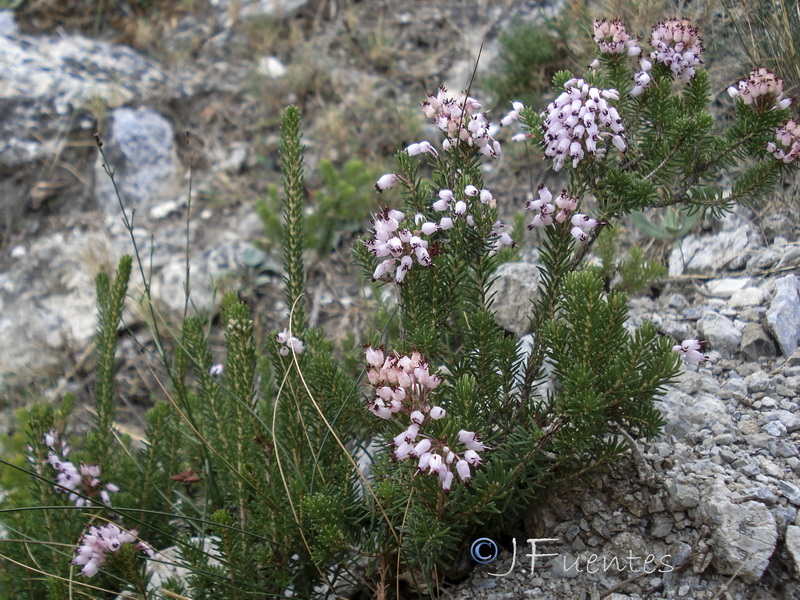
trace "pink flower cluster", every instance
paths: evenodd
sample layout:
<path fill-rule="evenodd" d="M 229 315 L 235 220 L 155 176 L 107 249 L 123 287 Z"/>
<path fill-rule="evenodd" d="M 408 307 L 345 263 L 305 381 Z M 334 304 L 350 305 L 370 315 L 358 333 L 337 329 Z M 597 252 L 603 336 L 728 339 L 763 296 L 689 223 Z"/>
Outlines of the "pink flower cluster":
<path fill-rule="evenodd" d="M 543 115 L 543 123 L 545 150 L 545 156 L 553 159 L 553 169 L 558 172 L 569 158 L 574 169 L 587 153 L 601 157 L 605 151 L 604 147 L 598 147 L 599 138 L 604 135 L 610 136 L 614 146 L 622 153 L 627 149 L 624 137 L 625 131 L 618 110 L 607 102 L 619 100 L 619 94 L 615 89 L 602 90 L 591 86 L 582 79 L 573 78 L 565 83 L 565 91 L 553 102 L 548 105 Z M 603 127 L 611 131 L 602 131 Z"/>
<path fill-rule="evenodd" d="M 437 225 L 428 222 L 422 226 L 423 233 L 435 227 L 441 230 L 450 229 L 453 225 L 454 219 L 464 217 L 467 224 L 471 227 L 475 228 L 475 219 L 469 210 L 479 205 L 495 208 L 497 203 L 489 190 L 479 189 L 472 184 L 465 186 L 462 194 L 456 195 L 452 189 L 441 189 L 438 193 L 438 199 L 430 206 L 434 211 L 440 212 L 450 211 L 453 217 L 444 216 Z M 505 246 L 513 246 L 514 242 L 510 236 L 505 230 L 507 226 L 500 220 L 494 222 L 489 238 L 494 241 L 494 248 L 498 249 Z"/>
<path fill-rule="evenodd" d="M 694 339 L 688 339 L 677 345 L 673 346 L 672 350 L 679 353 L 686 358 L 689 362 L 701 363 L 708 360 L 708 356 L 701 353 L 700 351 L 704 342 Z"/>
<path fill-rule="evenodd" d="M 431 259 L 427 249 L 429 243 L 409 230 L 400 228 L 400 224 L 404 218 L 404 214 L 400 210 L 386 209 L 372 219 L 375 238 L 364 243 L 370 253 L 379 258 L 389 257 L 379 263 L 372 276 L 373 280 L 394 278 L 397 283 L 402 283 L 407 273 L 413 265 L 415 257 L 418 264 L 427 267 L 431 265 Z M 435 223 L 423 227 L 425 231 L 431 231 L 431 227 L 436 228 Z"/>
<path fill-rule="evenodd" d="M 500 125 L 504 127 L 510 126 L 513 123 L 519 119 L 521 111 L 524 109 L 524 105 L 518 101 L 513 101 L 512 104 L 512 110 L 504 116 L 501 120 Z"/>
<path fill-rule="evenodd" d="M 653 28 L 650 42 L 654 49 L 650 57 L 653 61 L 668 65 L 677 78 L 687 82 L 694 76 L 697 66 L 703 62 L 701 56 L 704 50 L 703 44 L 697 30 L 688 19 L 670 19 L 661 22 Z"/>
<path fill-rule="evenodd" d="M 288 356 L 290 352 L 299 355 L 304 351 L 304 342 L 297 338 L 291 335 L 288 329 L 285 329 L 276 335 L 276 340 L 281 347 L 279 349 L 279 353 L 283 356 Z"/>
<path fill-rule="evenodd" d="M 489 134 L 490 124 L 487 114 L 482 111 L 482 106 L 477 100 L 464 94 L 457 98 L 449 94 L 447 90 L 442 85 L 436 94 L 429 92 L 426 100 L 422 104 L 425 115 L 435 123 L 439 129 L 445 133 L 446 138 L 441 147 L 447 150 L 462 142 L 468 146 L 477 148 L 481 154 L 494 158 L 500 155 L 501 149 L 499 142 Z M 415 148 L 421 151 L 429 151 L 420 146 Z"/>
<path fill-rule="evenodd" d="M 728 88 L 729 95 L 733 98 L 740 98 L 745 105 L 751 106 L 756 110 L 763 110 L 786 109 L 792 104 L 792 98 L 784 98 L 784 82 L 770 70 L 764 67 L 760 67 L 750 72 L 748 79 L 739 81 L 737 85 Z"/>
<path fill-rule="evenodd" d="M 430 373 L 427 361 L 416 351 L 410 357 L 394 353 L 387 356 L 381 348 L 367 347 L 366 352 L 366 360 L 369 367 L 367 377 L 370 384 L 375 387 L 375 396 L 367 406 L 375 415 L 388 420 L 396 413 L 403 411 L 412 415 L 412 421 L 421 424 L 425 419 L 423 412 L 427 414 L 430 410 L 428 399 L 429 393 L 440 385 L 441 377 Z M 435 420 L 444 416 L 444 410 L 434 406 L 435 411 L 429 416 Z"/>
<path fill-rule="evenodd" d="M 56 481 L 57 485 L 53 487 L 57 492 L 68 493 L 69 500 L 79 507 L 89 506 L 92 499 L 99 495 L 101 502 L 107 506 L 111 505 L 110 493 L 115 493 L 119 491 L 119 487 L 111 483 L 103 485 L 100 480 L 101 473 L 99 465 L 87 465 L 82 463 L 77 467 L 65 458 L 71 453 L 68 444 L 62 442 L 57 431 L 52 430 L 44 436 L 45 445 L 50 449 L 46 462 L 57 472 Z"/>
<path fill-rule="evenodd" d="M 797 161 L 800 157 L 800 125 L 795 120 L 791 119 L 776 131 L 776 139 L 779 143 L 771 142 L 766 143 L 766 149 L 775 156 L 775 158 L 787 164 Z"/>
<path fill-rule="evenodd" d="M 467 483 L 471 477 L 471 468 L 483 464 L 479 453 L 487 449 L 474 433 L 464 430 L 459 431 L 459 441 L 467 449 L 461 453 L 453 452 L 445 441 L 419 433 L 431 421 L 436 421 L 446 416 L 446 409 L 431 403 L 431 394 L 441 383 L 441 377 L 430 373 L 429 363 L 416 351 L 409 356 L 392 353 L 387 356 L 381 348 L 367 347 L 366 360 L 369 367 L 367 374 L 368 381 L 375 389 L 375 396 L 368 403 L 368 409 L 382 419 L 391 419 L 397 414 L 407 414 L 410 420 L 409 427 L 393 438 L 393 459 L 397 461 L 408 459 L 417 460 L 417 471 L 439 476 L 443 491 L 449 493 L 454 479 L 453 466 L 463 483 Z"/>
<path fill-rule="evenodd" d="M 564 223 L 569 219 L 572 225 L 571 234 L 577 241 L 584 241 L 589 238 L 587 232 L 598 225 L 598 221 L 581 213 L 574 213 L 580 203 L 578 198 L 568 196 L 565 188 L 554 201 L 552 194 L 544 184 L 540 184 L 538 188 L 539 199 L 527 202 L 525 210 L 538 211 L 528 226 L 529 229 L 545 226 L 549 226 L 555 223 Z"/>
<path fill-rule="evenodd" d="M 594 21 L 594 39 L 601 53 L 608 54 L 626 54 L 630 56 L 636 56 L 640 55 L 642 50 L 639 44 L 639 40 L 628 31 L 626 25 L 621 20 L 617 19 L 610 21 L 603 19 Z"/>
<path fill-rule="evenodd" d="M 88 577 L 94 576 L 105 562 L 108 553 L 117 553 L 124 544 L 137 542 L 137 530 L 125 531 L 113 524 L 109 523 L 98 527 L 90 527 L 88 533 L 84 534 L 79 547 L 75 551 L 76 555 L 71 564 L 82 566 L 81 572 Z M 139 541 L 137 547 L 151 557 L 155 555 L 154 551 L 147 543 Z"/>

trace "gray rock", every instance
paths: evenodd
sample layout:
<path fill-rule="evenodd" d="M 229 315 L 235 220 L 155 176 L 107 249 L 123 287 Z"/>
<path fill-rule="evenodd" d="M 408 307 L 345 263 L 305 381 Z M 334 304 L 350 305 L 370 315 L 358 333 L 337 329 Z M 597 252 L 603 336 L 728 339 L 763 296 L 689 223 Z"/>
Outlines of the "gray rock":
<path fill-rule="evenodd" d="M 236 5 L 239 16 L 246 20 L 265 17 L 278 18 L 289 17 L 308 4 L 308 0 L 244 0 L 240 1 L 230 0 L 211 0 L 212 5 L 228 10 L 232 10 Z"/>
<path fill-rule="evenodd" d="M 754 362 L 763 357 L 767 357 L 771 358 L 776 356 L 776 349 L 772 340 L 760 325 L 756 323 L 748 323 L 742 331 L 741 350 L 743 357 L 750 361 Z"/>
<path fill-rule="evenodd" d="M 708 343 L 708 348 L 718 351 L 724 357 L 730 358 L 738 350 L 742 337 L 742 333 L 736 328 L 731 320 L 718 313 L 708 310 L 698 322 L 698 327 L 703 337 Z"/>
<path fill-rule="evenodd" d="M 789 442 L 781 441 L 776 445 L 775 455 L 781 457 L 786 458 L 797 457 L 800 453 L 800 452 L 795 444 Z"/>
<path fill-rule="evenodd" d="M 756 273 L 760 272 L 764 269 L 774 266 L 779 262 L 783 255 L 781 251 L 773 247 L 766 248 L 760 248 L 751 253 L 748 259 L 746 269 L 750 273 Z"/>
<path fill-rule="evenodd" d="M 13 12 L 8 10 L 0 10 L 0 36 L 5 37 L 17 36 L 19 32 L 14 16 Z"/>
<path fill-rule="evenodd" d="M 688 432 L 697 430 L 703 427 L 709 427 L 716 423 L 720 423 L 730 426 L 731 422 L 724 403 L 719 399 L 709 395 L 704 395 L 699 398 L 694 397 L 672 388 L 667 392 L 659 405 L 667 423 L 664 430 L 665 435 L 673 435 L 680 439 L 684 439 Z"/>
<path fill-rule="evenodd" d="M 668 480 L 665 486 L 669 496 L 668 505 L 671 511 L 677 511 L 697 507 L 700 502 L 700 493 L 698 488 L 685 481 L 675 480 Z"/>
<path fill-rule="evenodd" d="M 738 504 L 731 501 L 731 493 L 721 481 L 715 481 L 707 492 L 702 495 L 701 503 L 697 510 L 700 520 L 711 530 L 712 564 L 718 572 L 728 575 L 737 574 L 744 582 L 753 583 L 759 580 L 767 567 L 777 544 L 778 534 L 775 520 L 767 507 L 760 503 L 751 501 Z"/>
<path fill-rule="evenodd" d="M 800 343 L 800 283 L 794 274 L 775 280 L 776 291 L 766 315 L 766 326 L 777 341 L 782 354 L 788 357 L 795 351 Z"/>
<path fill-rule="evenodd" d="M 743 395 L 746 395 L 748 392 L 748 388 L 747 384 L 743 378 L 729 378 L 723 386 L 723 389 Z"/>
<path fill-rule="evenodd" d="M 180 83 L 171 89 L 172 82 L 156 64 L 127 47 L 78 36 L 62 35 L 50 37 L 0 34 L 0 104 L 3 108 L 0 118 L 0 164 L 12 168 L 56 154 L 63 143 L 69 139 L 68 132 L 81 130 L 91 132 L 96 128 L 93 116 L 86 108 L 99 100 L 106 105 L 118 106 L 131 101 L 140 102 L 157 94 L 161 96 L 185 96 L 189 90 Z M 6 17 L 6 29 L 11 28 Z"/>
<path fill-rule="evenodd" d="M 135 209 L 140 213 L 146 214 L 157 204 L 174 199 L 182 193 L 182 169 L 177 156 L 172 125 L 159 114 L 146 108 L 133 109 L 123 108 L 113 112 L 109 121 L 109 132 L 103 141 L 106 158 L 115 175 L 115 180 L 127 210 Z M 102 157 L 98 156 L 96 171 L 95 196 L 99 205 L 115 218 L 119 218 L 120 212 L 119 205 L 112 182 L 104 171 Z"/>
<path fill-rule="evenodd" d="M 706 290 L 711 296 L 719 298 L 730 298 L 736 293 L 750 286 L 752 280 L 748 277 L 743 278 L 727 278 L 711 280 L 707 282 L 705 286 Z"/>
<path fill-rule="evenodd" d="M 736 214 L 731 214 L 723 220 L 723 227 L 720 232 L 712 235 L 697 235 L 691 234 L 682 240 L 681 244 L 673 250 L 669 258 L 669 275 L 676 276 L 685 273 L 712 273 L 727 268 L 741 268 L 749 256 L 751 250 L 761 245 L 760 240 L 750 224 Z"/>
<path fill-rule="evenodd" d="M 779 501 L 777 495 L 775 494 L 764 485 L 758 484 L 743 491 L 742 496 L 747 499 L 751 499 L 771 507 Z"/>
<path fill-rule="evenodd" d="M 763 392 L 771 390 L 773 388 L 773 384 L 768 374 L 763 371 L 758 370 L 745 377 L 745 381 L 749 393 L 751 394 L 759 392 Z"/>
<path fill-rule="evenodd" d="M 755 307 L 763 303 L 765 296 L 764 291 L 759 288 L 753 287 L 747 287 L 734 292 L 729 299 L 727 306 L 731 308 Z"/>
<path fill-rule="evenodd" d="M 787 267 L 795 267 L 800 265 L 800 248 L 795 245 L 791 245 L 787 246 L 784 240 L 782 247 L 778 250 L 782 251 L 781 257 L 776 266 L 775 265 L 776 270 L 784 269 Z"/>
<path fill-rule="evenodd" d="M 521 262 L 501 264 L 495 274 L 496 278 L 490 289 L 490 294 L 493 294 L 493 308 L 496 312 L 496 321 L 503 328 L 519 336 L 523 335 L 528 332 L 534 302 L 538 296 L 538 291 L 537 287 L 539 279 L 538 268 L 533 264 Z"/>
<path fill-rule="evenodd" d="M 787 431 L 785 426 L 779 421 L 772 421 L 765 424 L 762 428 L 763 431 L 769 435 L 775 437 L 781 437 L 786 435 Z"/>
<path fill-rule="evenodd" d="M 792 525 L 787 528 L 785 538 L 785 545 L 794 565 L 795 573 L 800 577 L 800 527 Z"/>
<path fill-rule="evenodd" d="M 779 491 L 788 501 L 795 505 L 800 505 L 800 488 L 796 485 L 788 481 L 782 480 L 777 483 Z"/>
<path fill-rule="evenodd" d="M 800 429 L 800 417 L 797 415 L 787 410 L 779 409 L 780 410 L 771 411 L 763 415 L 765 420 L 769 421 L 773 421 L 777 420 L 781 422 L 789 433 L 791 433 Z"/>
<path fill-rule="evenodd" d="M 667 306 L 671 308 L 675 308 L 680 309 L 685 308 L 689 303 L 685 296 L 676 292 L 671 294 L 667 297 L 665 301 Z"/>
<path fill-rule="evenodd" d="M 102 236 L 76 231 L 68 235 L 56 233 L 30 243 L 28 256 L 4 273 L 0 273 L 0 379 L 30 372 L 43 372 L 50 368 L 61 368 L 60 349 L 84 346 L 94 333 L 96 322 L 96 303 L 93 280 L 100 267 L 109 267 L 106 255 L 109 251 L 109 241 Z M 40 273 L 47 271 L 47 279 L 43 280 Z"/>
<path fill-rule="evenodd" d="M 794 506 L 788 506 L 777 504 L 770 509 L 776 521 L 779 532 L 785 532 L 788 525 L 793 524 L 797 516 L 798 512 Z"/>
<path fill-rule="evenodd" d="M 668 514 L 658 514 L 653 517 L 649 532 L 654 538 L 665 538 L 673 529 L 673 519 Z"/>
<path fill-rule="evenodd" d="M 772 244 L 777 236 L 786 238 L 790 238 L 794 230 L 795 221 L 784 214 L 774 213 L 763 218 L 760 224 L 767 243 Z"/>

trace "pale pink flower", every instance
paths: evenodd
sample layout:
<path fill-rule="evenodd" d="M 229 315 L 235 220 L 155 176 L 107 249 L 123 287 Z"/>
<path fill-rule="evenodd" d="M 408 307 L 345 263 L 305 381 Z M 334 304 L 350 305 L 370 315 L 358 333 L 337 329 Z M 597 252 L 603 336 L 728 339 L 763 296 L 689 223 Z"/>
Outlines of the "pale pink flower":
<path fill-rule="evenodd" d="M 797 162 L 800 157 L 800 125 L 795 120 L 791 119 L 778 128 L 775 136 L 776 142 L 767 142 L 766 149 L 777 159 L 787 164 Z"/>
<path fill-rule="evenodd" d="M 297 338 L 291 335 L 288 329 L 285 329 L 276 335 L 276 340 L 280 346 L 279 353 L 283 356 L 288 356 L 290 352 L 299 355 L 304 351 L 304 343 Z"/>
<path fill-rule="evenodd" d="M 608 54 L 626 54 L 630 56 L 638 56 L 641 52 L 641 48 L 638 43 L 638 39 L 629 32 L 626 26 L 621 20 L 617 19 L 610 21 L 603 19 L 594 21 L 594 39 L 601 53 Z"/>
<path fill-rule="evenodd" d="M 406 148 L 406 151 L 409 156 L 414 156 L 423 153 L 429 153 L 435 156 L 439 155 L 433 146 L 427 141 L 421 141 L 423 142 L 413 143 Z"/>
<path fill-rule="evenodd" d="M 618 91 L 611 89 L 601 90 L 588 84 L 584 80 L 573 78 L 565 83 L 565 91 L 549 104 L 542 116 L 542 128 L 545 146 L 545 157 L 553 159 L 553 169 L 559 172 L 569 159 L 574 169 L 588 154 L 599 157 L 598 140 L 601 135 L 623 136 L 625 131 L 618 110 L 608 102 L 619 100 Z"/>
<path fill-rule="evenodd" d="M 687 82 L 694 76 L 697 66 L 703 62 L 702 57 L 704 47 L 697 30 L 688 19 L 668 19 L 657 24 L 653 29 L 650 42 L 655 50 L 650 57 L 654 62 L 659 62 L 669 67 L 677 78 Z"/>
<path fill-rule="evenodd" d="M 389 174 L 385 174 L 379 178 L 375 185 L 376 190 L 380 193 L 395 186 L 399 180 L 398 175 L 391 173 L 387 173 Z"/>
<path fill-rule="evenodd" d="M 456 469 L 461 480 L 466 483 L 470 480 L 471 476 L 471 472 L 469 463 L 464 459 L 460 459 L 456 464 Z"/>
<path fill-rule="evenodd" d="M 431 407 L 429 414 L 432 420 L 438 420 L 446 416 L 446 410 L 438 406 Z"/>
<path fill-rule="evenodd" d="M 701 348 L 704 343 L 696 339 L 687 339 L 680 344 L 673 346 L 672 350 L 682 355 L 690 362 L 701 363 L 707 361 L 708 357 L 700 352 Z"/>
<path fill-rule="evenodd" d="M 92 526 L 82 538 L 81 544 L 75 551 L 76 556 L 71 560 L 72 564 L 82 567 L 81 572 L 88 577 L 96 575 L 106 560 L 108 553 L 117 553 L 124 544 L 136 543 L 136 530 L 126 531 L 111 523 L 101 526 Z M 138 542 L 137 547 L 152 557 L 155 553 L 150 546 L 143 542 Z"/>

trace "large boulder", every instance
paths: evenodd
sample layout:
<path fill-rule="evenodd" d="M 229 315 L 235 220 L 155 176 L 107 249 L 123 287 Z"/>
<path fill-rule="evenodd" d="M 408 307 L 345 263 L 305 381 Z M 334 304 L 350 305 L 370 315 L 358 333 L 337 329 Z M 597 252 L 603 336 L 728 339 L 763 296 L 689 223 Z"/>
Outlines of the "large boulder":
<path fill-rule="evenodd" d="M 791 274 L 776 280 L 775 285 L 776 291 L 766 315 L 766 325 L 768 329 L 776 339 L 783 355 L 788 357 L 795 351 L 800 343 L 800 283 L 795 275 Z"/>
<path fill-rule="evenodd" d="M 122 108 L 112 111 L 103 148 L 107 164 L 114 174 L 114 184 L 106 171 L 106 164 L 98 154 L 95 170 L 95 197 L 97 202 L 111 216 L 119 218 L 121 214 L 117 194 L 117 190 L 127 211 L 134 209 L 140 214 L 148 215 L 153 208 L 160 204 L 174 199 L 182 194 L 183 180 L 183 170 L 178 158 L 175 143 L 175 133 L 171 123 L 155 111 L 142 107 L 138 109 Z"/>
<path fill-rule="evenodd" d="M 0 167 L 13 168 L 56 154 L 71 132 L 83 130 L 88 136 L 96 126 L 92 107 L 119 106 L 159 94 L 163 96 L 171 87 L 178 96 L 187 92 L 181 84 L 175 85 L 156 64 L 128 47 L 75 35 L 31 36 L 20 34 L 5 12 L 0 31 L 0 122 Z"/>
<path fill-rule="evenodd" d="M 775 519 L 765 505 L 757 501 L 735 502 L 731 493 L 721 481 L 716 481 L 707 492 L 701 495 L 700 505 L 697 509 L 700 519 L 709 529 L 711 533 L 710 545 L 713 553 L 712 566 L 719 572 L 726 575 L 736 575 L 746 582 L 755 583 L 760 579 L 769 564 L 769 560 L 775 550 L 778 538 L 778 533 Z"/>

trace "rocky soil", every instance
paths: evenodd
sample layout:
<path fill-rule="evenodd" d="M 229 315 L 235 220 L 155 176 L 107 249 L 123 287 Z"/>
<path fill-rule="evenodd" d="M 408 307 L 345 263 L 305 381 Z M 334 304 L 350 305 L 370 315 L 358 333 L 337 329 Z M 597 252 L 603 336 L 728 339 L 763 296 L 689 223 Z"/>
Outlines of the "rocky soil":
<path fill-rule="evenodd" d="M 307 118 L 309 188 L 315 185 L 313 170 L 321 158 L 389 160 L 396 147 L 427 134 L 414 106 L 425 90 L 442 82 L 454 89 L 464 88 L 485 32 L 481 73 L 496 65 L 498 33 L 514 19 L 553 13 L 557 6 L 532 2 L 419 3 L 413 8 L 391 0 L 358 3 L 297 0 L 208 0 L 157 24 L 142 18 L 135 31 L 90 38 L 74 28 L 61 29 L 40 16 L 0 11 L 0 410 L 2 430 L 13 428 L 10 412 L 29 396 L 56 398 L 67 389 L 91 398 L 91 338 L 95 325 L 92 278 L 101 269 L 109 270 L 132 247 L 93 136 L 98 131 L 128 209 L 135 209 L 134 235 L 152 275 L 153 292 L 167 332 L 183 312 L 187 237 L 193 308 L 214 312 L 215 286 L 237 289 L 252 306 L 261 332 L 284 327 L 280 262 L 260 245 L 264 231 L 252 202 L 277 180 L 276 151 L 280 107 L 298 102 Z M 444 598 L 646 599 L 800 599 L 800 295 L 800 232 L 796 211 L 778 203 L 771 211 L 740 210 L 722 221 L 707 221 L 668 256 L 669 276 L 653 296 L 631 299 L 632 326 L 647 318 L 676 340 L 705 338 L 710 361 L 702 366 L 688 366 L 660 403 L 668 424 L 661 439 L 637 443 L 628 463 L 613 472 L 557 493 L 535 509 L 513 538 L 498 539 L 499 557 L 445 592 Z M 331 257 L 311 265 L 311 316 L 337 336 L 356 328 L 361 288 L 349 272 L 345 240 Z M 122 401 L 131 407 L 128 427 L 158 389 L 144 312 L 139 304 L 142 281 L 133 284 L 120 353 Z M 536 269 L 530 261 L 503 266 L 498 322 L 513 333 L 526 334 L 519 314 L 535 290 Z M 514 160 L 486 172 L 493 191 L 521 207 L 527 191 L 508 184 Z M 536 545 L 540 557 L 531 573 L 530 538 L 551 538 Z"/>
<path fill-rule="evenodd" d="M 701 366 L 687 365 L 675 385 L 669 386 L 660 404 L 667 424 L 660 439 L 637 443 L 627 464 L 587 484 L 560 490 L 534 510 L 515 538 L 496 540 L 500 555 L 447 593 L 449 598 L 515 599 L 519 598 L 636 600 L 644 598 L 739 599 L 800 599 L 800 348 L 800 297 L 798 228 L 796 219 L 775 214 L 758 225 L 749 211 L 741 209 L 687 239 L 670 255 L 671 280 L 657 299 L 645 297 L 631 299 L 631 326 L 649 320 L 674 339 L 704 338 L 710 360 Z M 505 265 L 498 287 L 514 293 L 500 295 L 499 319 L 507 329 L 514 331 L 519 302 L 530 301 L 530 264 Z M 537 561 L 531 571 L 531 539 L 549 539 L 536 544 Z M 490 556 L 490 545 L 477 549 L 482 556 Z"/>

